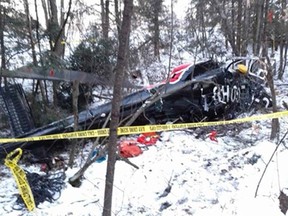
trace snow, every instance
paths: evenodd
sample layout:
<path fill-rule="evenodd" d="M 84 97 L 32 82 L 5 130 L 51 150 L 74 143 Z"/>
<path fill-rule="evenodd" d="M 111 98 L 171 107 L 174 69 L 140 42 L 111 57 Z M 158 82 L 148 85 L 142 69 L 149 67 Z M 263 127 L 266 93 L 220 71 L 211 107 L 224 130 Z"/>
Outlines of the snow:
<path fill-rule="evenodd" d="M 224 135 L 216 138 L 218 142 L 210 140 L 208 136 L 197 138 L 197 130 L 174 131 L 161 133 L 161 139 L 154 145 L 147 147 L 142 155 L 130 159 L 139 169 L 133 167 L 122 161 L 117 160 L 113 196 L 113 215 L 194 215 L 198 216 L 211 215 L 270 215 L 277 216 L 283 215 L 279 208 L 278 198 L 280 191 L 287 187 L 288 177 L 286 173 L 286 167 L 288 155 L 287 149 L 281 145 L 268 168 L 260 185 L 256 199 L 255 194 L 257 186 L 264 169 L 270 158 L 276 146 L 274 142 L 269 141 L 270 130 L 268 121 L 267 124 L 262 124 L 258 131 L 252 133 L 252 126 L 243 130 L 235 136 Z M 41 203 L 34 212 L 12 210 L 15 203 L 15 196 L 18 192 L 14 180 L 7 167 L 1 165 L 1 179 L 0 186 L 2 191 L 0 201 L 3 207 L 0 211 L 0 215 L 101 215 L 102 212 L 106 169 L 106 161 L 93 163 L 85 173 L 82 184 L 79 188 L 73 187 L 67 182 L 65 187 L 62 191 L 60 198 L 53 203 L 47 202 Z M 75 174 L 80 164 L 80 158 L 75 168 L 66 170 L 67 179 Z M 38 173 L 40 169 L 37 165 L 27 167 L 20 163 L 21 167 Z M 287 126 L 287 119 L 283 118 L 280 123 Z M 88 144 L 83 151 L 87 153 L 89 149 Z M 250 139 L 251 142 L 244 142 Z"/>

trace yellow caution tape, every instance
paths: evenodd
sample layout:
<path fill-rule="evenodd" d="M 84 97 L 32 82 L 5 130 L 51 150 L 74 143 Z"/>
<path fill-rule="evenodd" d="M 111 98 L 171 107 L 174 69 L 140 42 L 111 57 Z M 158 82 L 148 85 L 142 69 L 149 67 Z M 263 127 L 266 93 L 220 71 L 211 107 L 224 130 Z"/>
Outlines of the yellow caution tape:
<path fill-rule="evenodd" d="M 148 125 L 139 126 L 135 126 L 119 127 L 117 134 L 120 135 L 127 135 L 145 133 L 150 132 L 154 132 L 174 130 L 191 128 L 212 126 L 229 124 L 249 122 L 251 121 L 278 118 L 288 116 L 288 111 L 283 111 L 267 114 L 252 116 L 238 119 L 217 121 L 205 122 L 186 123 L 172 124 Z M 103 137 L 109 136 L 109 131 L 108 127 L 103 129 L 99 129 L 82 131 L 71 132 L 56 134 L 46 135 L 34 137 L 16 138 L 4 138 L 0 139 L 0 143 L 19 142 L 27 142 L 49 140 L 72 139 L 86 138 Z"/>
<path fill-rule="evenodd" d="M 9 153 L 5 159 L 5 165 L 10 168 L 11 172 L 12 172 L 15 179 L 21 196 L 28 210 L 30 211 L 34 210 L 35 206 L 34 197 L 33 195 L 24 171 L 17 164 L 22 154 L 22 149 L 18 148 L 13 151 Z"/>

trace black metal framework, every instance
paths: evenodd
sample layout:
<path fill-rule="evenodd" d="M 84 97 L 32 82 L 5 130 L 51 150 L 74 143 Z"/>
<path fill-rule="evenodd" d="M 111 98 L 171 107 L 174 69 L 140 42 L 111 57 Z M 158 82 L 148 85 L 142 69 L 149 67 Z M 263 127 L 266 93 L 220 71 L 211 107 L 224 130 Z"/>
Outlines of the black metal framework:
<path fill-rule="evenodd" d="M 4 113 L 7 117 L 9 119 L 9 123 L 11 130 L 12 135 L 16 137 L 26 133 L 30 131 L 35 128 L 32 113 L 24 92 L 22 86 L 19 84 L 9 84 L 3 87 L 0 86 L 0 106 Z"/>

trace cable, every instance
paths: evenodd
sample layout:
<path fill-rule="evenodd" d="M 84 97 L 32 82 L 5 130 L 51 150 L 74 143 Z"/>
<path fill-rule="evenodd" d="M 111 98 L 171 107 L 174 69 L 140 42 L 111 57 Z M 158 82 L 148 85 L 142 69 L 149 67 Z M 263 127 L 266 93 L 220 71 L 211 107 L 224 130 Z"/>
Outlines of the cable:
<path fill-rule="evenodd" d="M 57 172 L 59 173 L 41 175 L 37 173 L 31 173 L 25 170 L 26 176 L 33 194 L 36 208 L 40 203 L 47 201 L 51 203 L 60 198 L 61 194 L 61 191 L 65 185 L 64 179 L 66 177 L 64 172 Z M 16 204 L 19 207 L 12 207 L 16 210 L 20 210 L 25 208 L 25 205 L 23 200 L 21 196 L 19 194 L 16 201 Z"/>

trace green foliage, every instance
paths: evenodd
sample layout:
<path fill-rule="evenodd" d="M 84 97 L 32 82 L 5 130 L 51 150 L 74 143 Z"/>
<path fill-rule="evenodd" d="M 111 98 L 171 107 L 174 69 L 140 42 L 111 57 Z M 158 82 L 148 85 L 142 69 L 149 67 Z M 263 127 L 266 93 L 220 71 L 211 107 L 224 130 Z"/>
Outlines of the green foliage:
<path fill-rule="evenodd" d="M 51 39 L 49 40 L 55 41 L 57 37 L 57 36 L 61 29 L 60 28 L 58 24 L 54 22 L 51 21 L 53 20 L 49 20 L 47 28 L 45 32 L 45 34 Z"/>
<path fill-rule="evenodd" d="M 71 83 L 64 82 L 60 84 L 59 89 L 57 92 L 58 104 L 61 108 L 70 112 L 74 111 L 73 110 L 72 104 L 73 100 L 72 89 L 73 84 Z M 78 107 L 79 110 L 82 110 L 86 108 L 86 104 L 87 105 L 92 102 L 93 102 L 92 93 L 92 86 L 87 85 L 83 84 L 80 84 L 79 87 Z"/>
<path fill-rule="evenodd" d="M 89 39 L 81 43 L 75 50 L 70 58 L 69 62 L 70 62 L 72 70 L 78 70 L 86 72 L 95 73 L 95 74 L 109 78 L 112 72 L 111 68 L 115 65 L 116 59 L 116 47 L 113 46 L 116 44 L 116 41 L 111 39 L 108 40 L 102 39 L 95 41 L 95 39 Z"/>
<path fill-rule="evenodd" d="M 82 42 L 75 50 L 69 59 L 70 69 L 80 71 L 96 74 L 102 78 L 106 78 L 109 79 L 112 75 L 112 69 L 115 65 L 116 59 L 116 46 L 115 48 L 116 41 L 111 39 L 107 40 L 103 39 L 96 40 L 91 38 L 86 41 Z M 58 94 L 57 95 L 59 103 L 59 106 L 72 112 L 72 83 L 61 83 Z M 85 84 L 80 84 L 79 86 L 78 109 L 82 110 L 85 106 L 93 101 L 92 94 L 93 86 Z"/>
<path fill-rule="evenodd" d="M 33 105 L 32 103 L 31 105 L 31 109 L 33 113 L 33 117 L 35 125 L 35 127 L 40 127 L 44 125 L 46 125 L 50 123 L 66 117 L 68 112 L 60 108 L 50 107 L 44 105 L 42 101 L 34 101 Z M 30 97 L 30 101 L 31 100 L 32 94 L 29 95 L 27 95 L 28 99 L 28 101 Z"/>
<path fill-rule="evenodd" d="M 170 32 L 171 26 L 171 18 L 165 5 L 163 0 L 138 0 L 134 8 L 134 14 L 133 18 L 131 40 L 130 49 L 129 64 L 132 66 L 139 62 L 149 65 L 159 59 L 159 55 L 160 51 L 164 49 L 168 50 L 169 47 L 170 35 L 167 41 L 167 36 Z M 135 32 L 137 34 L 132 34 Z"/>
<path fill-rule="evenodd" d="M 141 16 L 144 21 L 148 22 L 149 29 L 152 30 L 153 30 L 153 24 L 156 16 L 159 16 L 160 25 L 164 25 L 165 21 L 165 13 L 167 12 L 166 9 L 163 4 L 163 0 L 138 0 L 139 6 L 136 6 L 136 7 L 135 11 Z"/>

